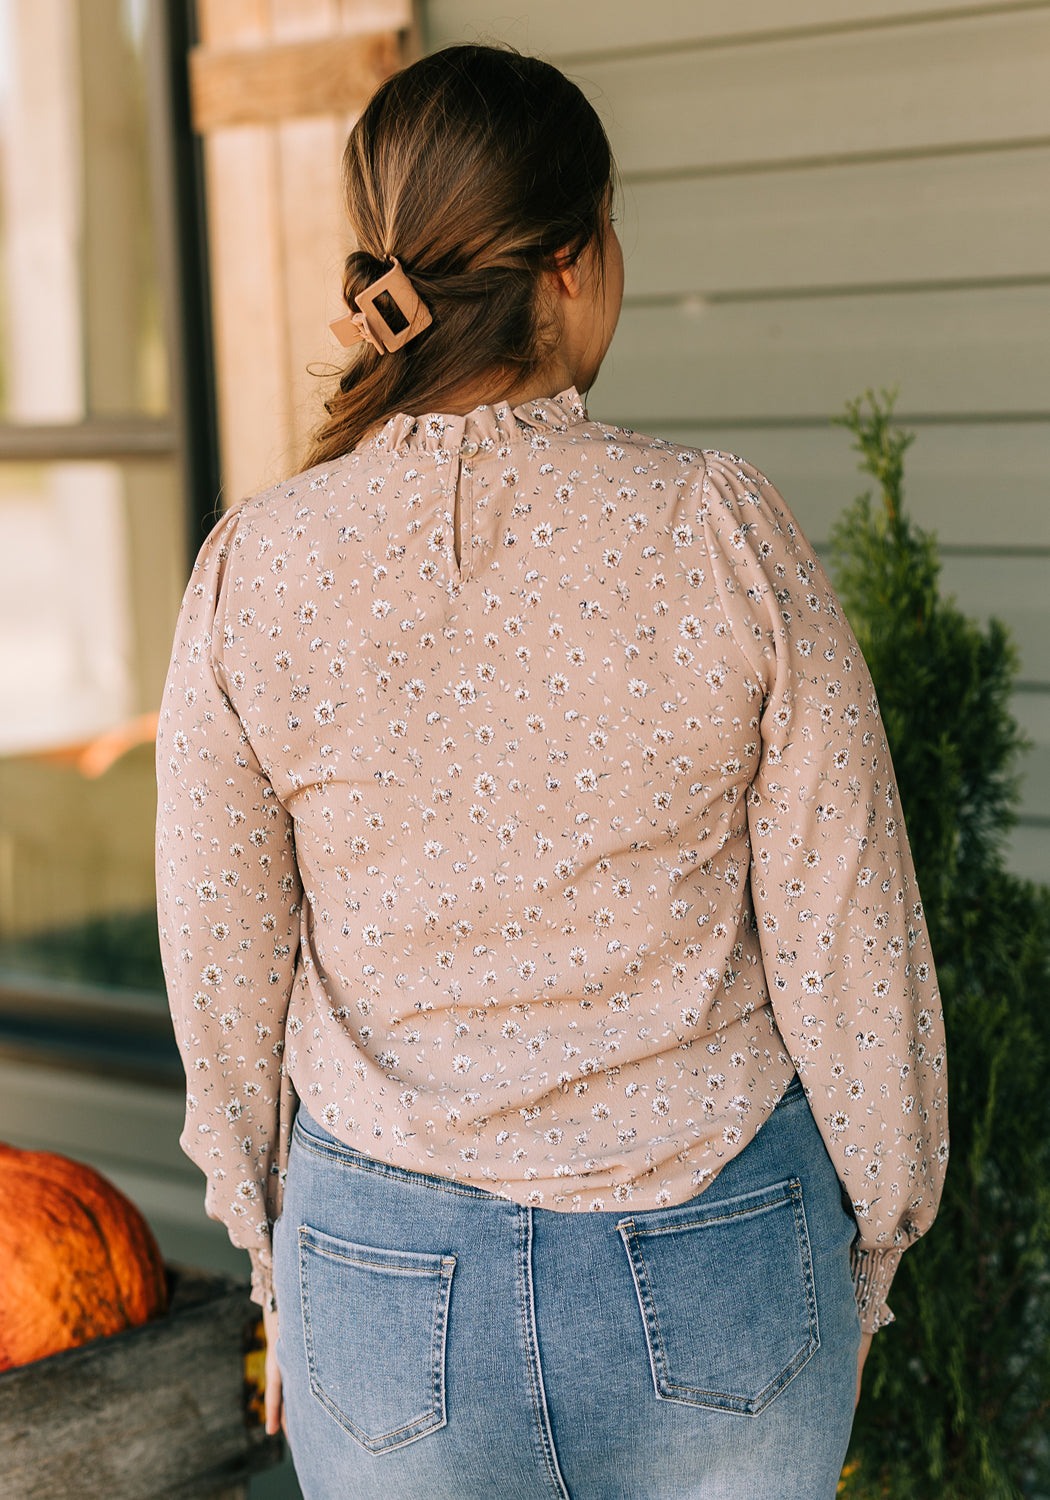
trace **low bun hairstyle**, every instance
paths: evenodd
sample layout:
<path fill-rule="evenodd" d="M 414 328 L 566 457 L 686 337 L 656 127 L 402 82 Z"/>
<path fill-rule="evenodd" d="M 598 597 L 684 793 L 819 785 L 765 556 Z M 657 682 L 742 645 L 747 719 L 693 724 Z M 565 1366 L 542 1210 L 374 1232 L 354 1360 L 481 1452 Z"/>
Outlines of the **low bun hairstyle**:
<path fill-rule="evenodd" d="M 381 85 L 351 132 L 343 156 L 343 190 L 356 248 L 345 261 L 343 291 L 348 309 L 356 311 L 354 299 L 388 270 L 395 255 L 433 317 L 432 325 L 401 349 L 381 356 L 367 342 L 355 346 L 306 457 L 307 467 L 344 455 L 367 433 L 400 411 L 419 416 L 489 375 L 496 400 L 542 368 L 553 350 L 538 291 L 542 273 L 575 261 L 593 244 L 601 255 L 615 165 L 602 123 L 579 88 L 551 65 L 504 48 L 468 45 L 449 48 L 419 60 Z"/>

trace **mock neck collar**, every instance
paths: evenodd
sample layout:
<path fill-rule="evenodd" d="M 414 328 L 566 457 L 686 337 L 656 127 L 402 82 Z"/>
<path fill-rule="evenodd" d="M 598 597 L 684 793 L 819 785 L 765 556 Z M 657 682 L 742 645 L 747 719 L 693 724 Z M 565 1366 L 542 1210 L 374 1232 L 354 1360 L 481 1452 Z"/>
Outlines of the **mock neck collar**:
<path fill-rule="evenodd" d="M 428 413 L 417 416 L 401 413 L 390 419 L 372 440 L 376 448 L 397 451 L 416 449 L 444 452 L 458 447 L 466 440 L 476 440 L 480 446 L 501 445 L 524 428 L 540 432 L 564 432 L 571 426 L 587 419 L 586 407 L 576 388 L 572 386 L 552 397 L 535 398 L 512 408 L 507 403 L 483 404 L 464 415 Z"/>

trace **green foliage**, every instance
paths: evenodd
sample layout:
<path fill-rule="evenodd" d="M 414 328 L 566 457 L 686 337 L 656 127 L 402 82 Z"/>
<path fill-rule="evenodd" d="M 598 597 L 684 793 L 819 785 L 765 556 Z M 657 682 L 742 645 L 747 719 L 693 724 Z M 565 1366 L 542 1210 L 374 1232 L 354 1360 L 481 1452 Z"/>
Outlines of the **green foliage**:
<path fill-rule="evenodd" d="M 155 909 L 142 912 L 113 913 L 88 920 L 76 926 L 53 929 L 32 936 L 0 942 L 0 973 L 24 974 L 118 988 L 165 992 Z"/>
<path fill-rule="evenodd" d="M 903 507 L 903 459 L 913 436 L 893 427 L 893 393 L 868 393 L 838 420 L 853 434 L 863 469 L 879 483 L 844 512 L 832 538 L 832 573 L 878 689 L 930 929 L 946 1018 L 952 1152 L 940 1214 L 932 1230 L 905 1256 L 889 1297 L 898 1321 L 874 1339 L 841 1493 L 855 1500 L 1004 1500 L 1050 1494 L 1050 957 L 1050 889 L 1021 880 L 1004 869 L 1004 840 L 1016 814 L 1018 753 L 1025 744 L 1007 704 L 1018 658 L 1003 625 L 973 623 L 941 589 L 937 539 L 911 523 Z"/>

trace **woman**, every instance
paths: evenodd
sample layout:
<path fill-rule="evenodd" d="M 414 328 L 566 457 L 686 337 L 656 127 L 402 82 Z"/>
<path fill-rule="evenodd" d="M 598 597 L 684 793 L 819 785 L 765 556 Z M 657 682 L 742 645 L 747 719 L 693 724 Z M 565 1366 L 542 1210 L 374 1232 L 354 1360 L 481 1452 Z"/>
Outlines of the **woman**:
<path fill-rule="evenodd" d="M 356 251 L 346 261 L 344 337 L 357 342 L 302 475 L 233 509 L 205 542 L 185 599 L 161 718 L 158 886 L 171 1005 L 189 1079 L 185 1148 L 208 1175 L 208 1208 L 249 1251 L 270 1340 L 268 1426 L 282 1409 L 304 1494 L 314 1496 L 815 1499 L 835 1494 L 864 1358 L 901 1254 L 933 1221 L 946 1162 L 944 1052 L 935 978 L 879 712 L 864 662 L 814 554 L 770 482 L 740 459 L 640 437 L 588 418 L 578 394 L 594 382 L 620 312 L 624 264 L 610 216 L 614 167 L 602 126 L 579 90 L 549 65 L 502 50 L 463 46 L 423 59 L 382 86 L 351 133 L 343 165 Z"/>

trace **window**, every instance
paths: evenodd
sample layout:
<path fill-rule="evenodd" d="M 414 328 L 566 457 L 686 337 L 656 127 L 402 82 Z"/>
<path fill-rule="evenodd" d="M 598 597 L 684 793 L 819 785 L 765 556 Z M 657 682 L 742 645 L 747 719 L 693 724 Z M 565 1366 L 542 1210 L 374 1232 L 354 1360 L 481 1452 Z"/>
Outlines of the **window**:
<path fill-rule="evenodd" d="M 188 39 L 184 9 L 140 0 L 0 0 L 0 1049 L 146 1074 L 178 1075 L 158 962 L 153 886 L 153 736 L 173 628 L 187 570 L 189 489 L 209 508 L 217 490 L 199 245 L 183 77 Z"/>

